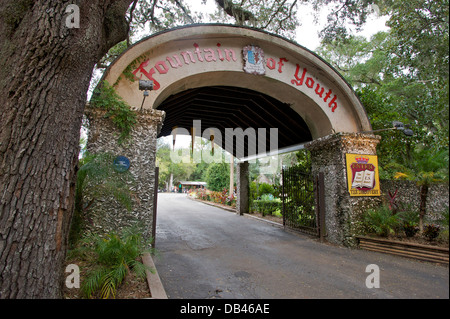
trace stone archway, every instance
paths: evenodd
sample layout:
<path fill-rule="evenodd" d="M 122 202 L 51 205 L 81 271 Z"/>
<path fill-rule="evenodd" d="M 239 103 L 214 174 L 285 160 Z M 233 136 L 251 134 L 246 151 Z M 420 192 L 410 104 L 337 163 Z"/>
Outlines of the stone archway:
<path fill-rule="evenodd" d="M 180 28 L 160 33 L 142 40 L 130 48 L 110 66 L 104 77 L 110 84 L 114 84 L 118 93 L 135 109 L 140 109 L 142 102 L 142 95 L 138 89 L 138 82 L 129 80 L 144 79 L 155 81 L 154 90 L 146 100 L 144 108 L 156 108 L 170 96 L 190 89 L 208 86 L 230 86 L 244 88 L 263 93 L 289 105 L 304 119 L 315 139 L 339 132 L 354 133 L 370 130 L 371 126 L 363 107 L 350 86 L 329 64 L 307 49 L 277 36 L 252 29 L 223 25 L 200 25 Z M 263 75 L 255 75 L 258 71 L 257 67 L 245 70 L 244 51 L 250 46 L 256 48 L 254 56 L 259 54 Z"/>
<path fill-rule="evenodd" d="M 277 127 L 284 135 L 279 140 L 279 147 L 287 147 L 301 143 L 310 142 L 305 146 L 312 151 L 315 172 L 326 172 L 326 193 L 327 229 L 329 240 L 338 243 L 351 244 L 356 229 L 352 226 L 361 214 L 361 208 L 372 202 L 370 198 L 350 198 L 347 188 L 345 158 L 345 153 L 376 155 L 377 137 L 359 134 L 372 129 L 366 112 L 350 86 L 336 70 L 312 52 L 290 41 L 268 33 L 248 28 L 214 24 L 187 26 L 163 32 L 142 40 L 131 47 L 109 67 L 103 78 L 115 87 L 117 93 L 135 110 L 145 109 L 139 114 L 140 122 L 150 125 L 146 128 L 138 125 L 139 136 L 145 137 L 145 144 L 151 143 L 145 130 L 156 139 L 157 134 L 169 135 L 172 126 L 181 126 L 189 132 L 189 122 L 197 116 L 205 120 L 223 119 L 219 130 L 223 131 L 227 127 Z M 138 180 L 148 185 L 148 179 L 154 167 L 154 146 L 148 148 L 137 141 L 130 147 L 139 149 L 136 165 L 142 169 L 134 172 Z M 154 88 L 143 104 L 143 95 L 139 88 L 139 79 L 154 81 Z M 141 211 L 151 212 L 153 184 L 145 189 L 147 199 Z M 108 149 L 123 153 L 134 154 L 135 152 L 122 147 L 109 145 Z M 92 136 L 99 135 L 95 117 L 91 116 Z M 101 150 L 106 141 L 99 143 L 94 140 L 92 149 Z M 245 177 L 247 167 L 244 162 L 237 170 Z M 168 127 L 164 127 L 164 113 L 157 110 L 166 110 Z M 172 114 L 178 114 L 178 124 L 170 120 Z M 265 116 L 248 115 L 256 109 Z M 141 176 L 143 166 L 149 173 Z M 208 105 L 217 109 L 208 113 Z M 189 118 L 186 124 L 181 118 Z M 246 211 L 245 204 L 240 210 Z M 236 153 L 233 147 L 229 152 Z M 109 135 L 103 131 L 102 136 Z"/>

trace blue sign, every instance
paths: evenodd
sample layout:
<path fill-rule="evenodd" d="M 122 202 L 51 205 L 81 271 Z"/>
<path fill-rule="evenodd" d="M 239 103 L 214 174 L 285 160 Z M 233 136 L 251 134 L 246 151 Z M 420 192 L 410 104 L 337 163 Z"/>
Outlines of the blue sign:
<path fill-rule="evenodd" d="M 253 51 L 248 51 L 248 62 L 252 64 L 256 64 L 255 55 Z"/>
<path fill-rule="evenodd" d="M 114 169 L 118 172 L 126 172 L 130 167 L 130 161 L 127 157 L 121 156 L 119 156 L 115 158 L 113 165 L 114 165 Z"/>

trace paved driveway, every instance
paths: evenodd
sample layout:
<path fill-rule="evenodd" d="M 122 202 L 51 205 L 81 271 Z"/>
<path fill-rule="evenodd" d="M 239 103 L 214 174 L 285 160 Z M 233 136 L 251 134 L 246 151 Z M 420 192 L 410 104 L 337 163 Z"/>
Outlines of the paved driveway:
<path fill-rule="evenodd" d="M 308 237 L 287 232 L 280 228 L 249 217 L 243 217 L 227 211 L 188 199 L 185 194 L 158 194 L 158 214 L 156 247 L 160 255 L 155 258 L 155 263 L 169 298 L 196 299 L 223 298 L 231 299 L 238 298 L 254 299 L 291 298 L 449 298 L 449 267 L 436 265 L 378 253 L 337 247 L 329 244 L 322 244 Z M 366 278 L 371 274 L 365 272 L 368 264 L 376 264 L 380 270 L 380 288 L 367 289 Z"/>

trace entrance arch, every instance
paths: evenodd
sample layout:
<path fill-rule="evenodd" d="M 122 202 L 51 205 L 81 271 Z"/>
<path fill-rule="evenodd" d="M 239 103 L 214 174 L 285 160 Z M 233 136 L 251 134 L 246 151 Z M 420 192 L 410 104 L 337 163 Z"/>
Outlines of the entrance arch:
<path fill-rule="evenodd" d="M 141 40 L 126 51 L 107 69 L 102 79 L 113 85 L 116 91 L 138 114 L 138 122 L 132 134 L 133 143 L 126 146 L 111 142 L 113 134 L 100 117 L 88 113 L 91 128 L 88 145 L 90 151 L 112 151 L 131 158 L 131 170 L 138 182 L 140 204 L 133 214 L 145 220 L 150 230 L 155 185 L 151 182 L 155 173 L 156 137 L 170 134 L 175 126 L 185 128 L 189 133 L 194 120 L 203 120 L 201 130 L 208 127 L 218 127 L 222 132 L 227 128 L 279 128 L 278 147 L 282 148 L 305 143 L 312 155 L 314 173 L 325 173 L 325 195 L 326 229 L 329 241 L 340 244 L 353 245 L 366 205 L 373 205 L 373 197 L 351 197 L 347 188 L 346 153 L 375 155 L 379 137 L 360 133 L 372 130 L 365 110 L 352 88 L 336 70 L 314 53 L 299 45 L 278 36 L 254 29 L 227 25 L 209 24 L 182 27 L 166 31 Z M 238 185 L 241 190 L 237 208 L 241 213 L 248 211 L 246 171 L 249 163 L 242 163 L 238 168 Z M 153 81 L 154 89 L 144 101 L 138 84 L 140 79 Z M 247 151 L 252 148 L 247 138 L 245 147 Z M 224 148 L 237 156 L 236 148 L 228 149 Z"/>
<path fill-rule="evenodd" d="M 262 93 L 290 106 L 306 123 L 313 140 L 338 132 L 353 133 L 371 130 L 370 122 L 362 105 L 352 89 L 339 73 L 317 55 L 303 47 L 280 37 L 254 29 L 225 25 L 196 25 L 174 29 L 143 39 L 131 47 L 111 65 L 105 74 L 104 79 L 115 86 L 117 93 L 131 106 L 136 110 L 140 108 L 142 103 L 142 95 L 138 87 L 138 79 L 154 80 L 154 90 L 145 101 L 144 109 L 156 108 L 171 96 L 191 89 L 214 86 L 238 87 Z"/>

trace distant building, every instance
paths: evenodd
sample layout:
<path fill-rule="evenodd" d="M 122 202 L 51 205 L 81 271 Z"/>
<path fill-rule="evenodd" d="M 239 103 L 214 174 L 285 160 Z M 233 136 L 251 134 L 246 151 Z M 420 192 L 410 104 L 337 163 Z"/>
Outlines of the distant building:
<path fill-rule="evenodd" d="M 180 185 L 182 186 L 178 188 L 181 188 L 183 192 L 191 189 L 206 188 L 207 183 L 206 182 L 192 181 L 180 181 L 178 185 L 180 186 Z"/>
<path fill-rule="evenodd" d="M 262 174 L 260 174 L 255 180 L 256 183 L 260 184 L 262 183 L 266 183 L 271 185 L 273 184 L 272 180 L 267 177 L 266 175 Z"/>

